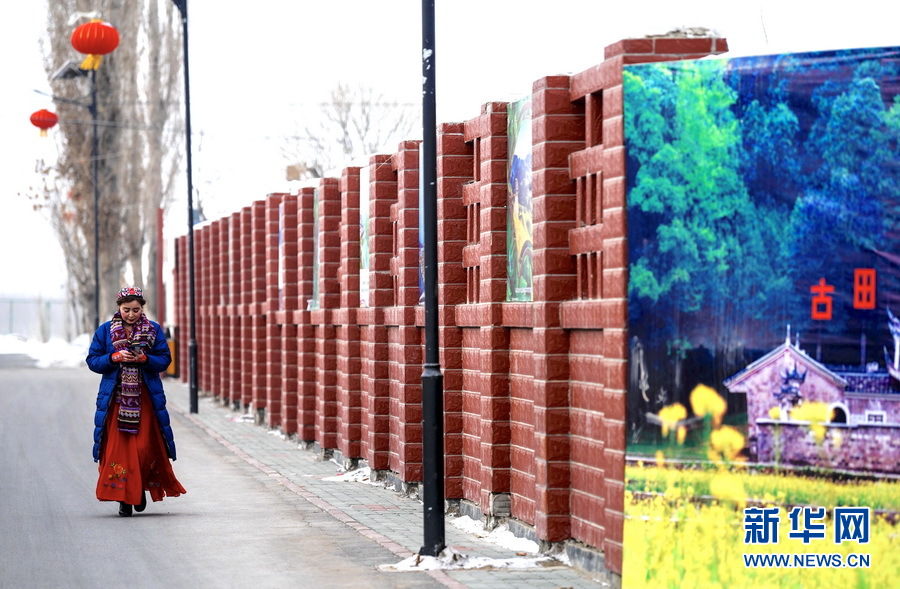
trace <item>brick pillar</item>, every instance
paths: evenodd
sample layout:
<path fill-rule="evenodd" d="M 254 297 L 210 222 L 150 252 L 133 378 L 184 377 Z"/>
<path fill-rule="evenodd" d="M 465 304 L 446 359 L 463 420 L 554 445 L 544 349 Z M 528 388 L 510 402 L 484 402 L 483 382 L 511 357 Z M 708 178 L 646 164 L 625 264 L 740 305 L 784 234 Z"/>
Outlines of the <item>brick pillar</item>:
<path fill-rule="evenodd" d="M 223 403 L 227 398 L 227 386 L 229 366 L 228 352 L 229 354 L 230 317 L 227 310 L 230 261 L 229 257 L 230 251 L 228 238 L 230 221 L 227 216 L 216 221 L 218 227 L 216 247 L 219 253 L 218 263 L 215 271 L 217 275 L 214 312 L 218 320 L 217 343 L 217 359 L 215 363 L 215 388 L 218 393 L 217 399 Z"/>
<path fill-rule="evenodd" d="M 187 314 L 187 236 L 181 236 L 175 240 L 175 323 L 178 329 L 173 335 L 177 338 L 176 342 L 177 346 L 175 350 L 176 362 L 175 368 L 178 372 L 178 377 L 181 382 L 188 382 L 187 345 L 189 336 L 188 329 L 190 325 Z"/>
<path fill-rule="evenodd" d="M 223 256 L 219 246 L 220 234 L 223 224 L 220 218 L 210 224 L 210 274 L 209 313 L 211 322 L 210 337 L 209 391 L 215 399 L 219 399 L 221 395 L 221 390 L 220 386 L 222 365 L 221 360 L 221 337 L 223 317 L 220 313 L 221 284 L 222 280 L 221 263 Z"/>
<path fill-rule="evenodd" d="M 299 354 L 298 328 L 295 317 L 300 302 L 298 256 L 298 195 L 284 195 L 279 208 L 279 225 L 278 280 L 279 290 L 277 308 L 274 314 L 281 329 L 281 340 L 275 344 L 281 349 L 280 363 L 274 368 L 272 387 L 278 396 L 281 409 L 280 427 L 283 435 L 292 436 L 297 433 L 298 380 L 300 363 Z"/>
<path fill-rule="evenodd" d="M 554 542 L 563 541 L 570 537 L 569 503 L 571 482 L 568 393 L 568 332 L 559 324 L 560 302 L 569 298 L 576 288 L 575 264 L 568 247 L 568 231 L 574 227 L 575 208 L 574 187 L 568 175 L 568 155 L 583 145 L 579 136 L 583 125 L 583 113 L 569 99 L 569 79 L 566 75 L 542 78 L 534 84 L 532 101 L 533 167 L 534 292 L 533 319 L 534 400 L 536 500 L 535 527 L 539 538 Z"/>
<path fill-rule="evenodd" d="M 392 228 L 392 253 L 390 263 L 393 296 L 390 307 L 385 310 L 385 322 L 388 340 L 390 413 L 389 468 L 397 473 L 401 481 L 422 481 L 422 399 L 421 382 L 423 355 L 419 331 L 415 324 L 419 297 L 419 266 L 420 258 L 418 217 L 419 213 L 419 142 L 408 141 L 400 144 L 399 150 L 392 158 L 392 167 L 397 176 L 397 201 L 390 206 L 390 217 Z"/>
<path fill-rule="evenodd" d="M 255 334 L 252 328 L 252 297 L 253 293 L 252 284 L 253 263 L 252 258 L 252 210 L 250 206 L 244 206 L 241 211 L 241 231 L 240 235 L 241 243 L 240 260 L 241 264 L 240 305 L 240 313 L 241 339 L 238 348 L 241 352 L 241 370 L 240 374 L 241 390 L 240 408 L 246 409 L 250 408 L 252 400 L 253 374 L 253 339 Z"/>
<path fill-rule="evenodd" d="M 265 319 L 264 332 L 264 368 L 265 380 L 262 387 L 261 398 L 264 408 L 264 424 L 270 428 L 281 428 L 281 395 L 280 391 L 281 379 L 283 321 L 278 321 L 276 314 L 280 309 L 279 256 L 280 242 L 282 237 L 280 231 L 280 207 L 285 194 L 273 193 L 265 199 L 265 223 L 264 227 L 265 259 L 265 274 L 262 313 Z"/>
<path fill-rule="evenodd" d="M 507 125 L 507 102 L 493 102 L 483 105 L 480 116 L 465 123 L 464 137 L 473 155 L 472 182 L 463 186 L 463 203 L 467 211 L 467 244 L 463 251 L 463 265 L 466 271 L 466 304 L 457 306 L 457 324 L 463 327 L 463 402 L 464 496 L 478 505 L 483 513 L 493 516 L 509 516 L 510 458 L 509 332 L 502 324 L 501 303 L 505 301 L 506 289 Z"/>
<path fill-rule="evenodd" d="M 367 192 L 369 200 L 369 294 L 366 307 L 361 304 L 358 314 L 360 329 L 361 378 L 360 383 L 362 414 L 361 455 L 372 469 L 383 470 L 389 467 L 390 406 L 388 346 L 388 329 L 385 323 L 385 309 L 393 304 L 394 287 L 391 273 L 392 241 L 391 206 L 397 196 L 397 174 L 391 165 L 392 157 L 387 155 L 376 155 L 371 158 L 369 166 L 369 186 L 360 186 L 361 199 Z"/>
<path fill-rule="evenodd" d="M 210 314 L 202 311 L 209 308 L 209 293 L 212 280 L 212 226 L 205 225 L 197 231 L 195 259 L 197 286 L 195 297 L 197 320 L 197 385 L 202 393 L 209 393 L 211 372 L 210 368 L 212 331 L 212 318 Z"/>
<path fill-rule="evenodd" d="M 341 198 L 339 180 L 332 178 L 321 179 L 318 191 L 318 210 L 319 216 L 318 239 L 318 308 L 312 312 L 311 320 L 315 328 L 316 346 L 315 350 L 316 378 L 315 439 L 325 452 L 337 448 L 338 434 L 337 367 L 337 335 L 333 316 L 340 306 L 340 294 L 338 270 L 340 264 L 341 246 Z"/>
<path fill-rule="evenodd" d="M 297 365 L 299 381 L 297 385 L 297 436 L 301 443 L 310 444 L 316 440 L 317 373 L 316 351 L 317 343 L 316 335 L 317 327 L 312 324 L 311 310 L 318 306 L 318 297 L 313 299 L 314 275 L 313 266 L 314 256 L 318 256 L 318 242 L 319 218 L 313 214 L 319 212 L 318 197 L 319 189 L 310 187 L 301 189 L 297 214 L 298 222 L 297 248 L 299 273 L 298 278 L 298 307 L 293 311 L 294 321 L 297 325 L 298 353 Z"/>
<path fill-rule="evenodd" d="M 226 400 L 237 411 L 242 405 L 242 380 L 243 368 L 242 361 L 243 351 L 242 314 L 242 268 L 243 252 L 242 248 L 243 214 L 240 210 L 229 216 L 229 229 L 227 246 L 229 250 L 229 277 L 226 307 L 229 327 L 227 345 L 228 367 L 226 385 L 227 389 Z"/>
<path fill-rule="evenodd" d="M 195 310 L 202 309 L 201 298 L 200 294 L 203 289 L 204 273 L 203 257 L 204 251 L 204 238 L 202 228 L 194 226 L 194 262 Z M 204 348 L 203 342 L 205 335 L 204 330 L 206 321 L 200 312 L 195 315 L 195 322 L 196 332 L 195 339 L 197 346 L 197 383 L 201 396 L 203 393 L 203 384 L 204 372 L 203 374 L 204 360 L 203 356 Z"/>
<path fill-rule="evenodd" d="M 248 412 L 254 415 L 255 422 L 258 426 L 264 422 L 267 377 L 266 370 L 266 319 L 263 313 L 265 304 L 266 282 L 266 203 L 263 199 L 251 203 L 250 275 L 248 309 L 250 360 L 250 393 L 247 402 L 249 406 Z"/>
<path fill-rule="evenodd" d="M 603 550 L 606 568 L 622 574 L 622 538 L 624 515 L 625 422 L 628 350 L 627 337 L 627 248 L 623 65 L 694 58 L 727 52 L 727 40 L 719 38 L 649 38 L 623 40 L 605 48 L 605 62 L 571 77 L 569 100 L 583 109 L 585 116 L 581 137 L 582 145 L 569 156 L 568 173 L 576 188 L 575 226 L 569 231 L 569 253 L 576 262 L 577 274 L 573 300 L 564 302 L 560 310 L 561 325 L 569 331 L 571 429 L 572 448 L 571 537 Z"/>
<path fill-rule="evenodd" d="M 340 265 L 338 269 L 340 288 L 340 306 L 335 315 L 337 342 L 337 374 L 338 448 L 346 460 L 360 458 L 361 427 L 360 368 L 360 330 L 356 320 L 359 304 L 360 252 L 359 185 L 359 167 L 344 168 L 340 184 L 341 202 L 340 246 Z"/>
<path fill-rule="evenodd" d="M 462 265 L 464 248 L 466 244 L 466 209 L 463 205 L 463 185 L 472 180 L 473 158 L 465 142 L 463 123 L 446 123 L 438 126 L 437 149 L 438 275 L 440 361 L 443 378 L 444 416 L 444 494 L 446 498 L 463 498 L 463 400 L 462 333 L 456 322 L 455 306 L 466 302 L 466 271 Z"/>

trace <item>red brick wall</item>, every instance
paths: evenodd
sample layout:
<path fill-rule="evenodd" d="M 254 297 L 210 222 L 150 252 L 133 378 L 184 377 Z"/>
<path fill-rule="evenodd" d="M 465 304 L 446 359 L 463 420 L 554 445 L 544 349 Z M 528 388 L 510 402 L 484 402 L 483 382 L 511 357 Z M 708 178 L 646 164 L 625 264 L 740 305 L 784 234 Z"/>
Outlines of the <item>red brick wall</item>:
<path fill-rule="evenodd" d="M 539 539 L 555 543 L 573 539 L 603 551 L 607 568 L 621 573 L 624 508 L 625 396 L 627 369 L 627 256 L 622 71 L 625 64 L 698 57 L 728 50 L 724 39 L 662 39 L 628 39 L 607 47 L 605 62 L 573 76 L 549 76 L 535 81 L 532 90 L 533 188 L 533 302 L 506 302 L 507 103 L 489 102 L 474 119 L 438 127 L 438 279 L 441 364 L 444 377 L 445 497 L 470 500 L 489 516 L 509 515 L 533 526 Z M 360 168 L 347 167 L 339 178 L 326 178 L 295 196 L 273 195 L 196 231 L 201 305 L 219 312 L 199 314 L 200 387 L 224 401 L 259 412 L 265 408 L 266 425 L 352 459 L 363 458 L 374 468 L 393 470 L 402 481 L 418 482 L 422 475 L 421 373 L 424 313 L 418 303 L 418 221 L 419 143 L 402 142 L 395 153 L 372 156 L 367 166 L 369 183 L 360 186 Z M 187 379 L 187 243 L 177 239 L 175 320 L 179 328 L 181 378 Z M 370 294 L 367 305 L 360 305 L 360 195 L 368 195 L 370 206 L 369 236 Z M 319 262 L 318 297 L 313 300 L 313 259 Z M 283 265 L 284 291 L 279 290 L 279 263 Z M 313 219 L 313 201 L 318 198 L 318 219 Z"/>

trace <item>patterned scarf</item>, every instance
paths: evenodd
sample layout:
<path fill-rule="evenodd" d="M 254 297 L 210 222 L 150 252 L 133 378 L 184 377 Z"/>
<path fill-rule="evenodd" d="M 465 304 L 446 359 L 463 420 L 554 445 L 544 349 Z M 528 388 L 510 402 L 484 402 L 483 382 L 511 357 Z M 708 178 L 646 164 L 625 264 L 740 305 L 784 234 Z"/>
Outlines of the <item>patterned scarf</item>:
<path fill-rule="evenodd" d="M 119 402 L 117 417 L 118 429 L 123 432 L 132 433 L 137 433 L 140 421 L 142 372 L 139 365 L 128 363 L 122 363 L 120 367 Z M 111 335 L 114 351 L 119 351 L 137 345 L 143 345 L 145 349 L 151 349 L 155 342 L 155 329 L 143 313 L 133 327 L 130 338 L 126 333 L 125 326 L 120 313 L 116 311 L 111 322 Z"/>

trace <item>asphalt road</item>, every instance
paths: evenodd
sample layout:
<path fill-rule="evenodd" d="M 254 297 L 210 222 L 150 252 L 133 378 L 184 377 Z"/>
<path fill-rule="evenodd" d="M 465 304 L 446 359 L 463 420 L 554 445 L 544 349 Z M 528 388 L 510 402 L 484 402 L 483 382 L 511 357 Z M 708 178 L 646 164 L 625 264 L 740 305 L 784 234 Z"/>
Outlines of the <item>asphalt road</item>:
<path fill-rule="evenodd" d="M 173 467 L 188 494 L 149 505 L 145 512 L 126 519 L 117 515 L 118 503 L 98 502 L 94 494 L 98 471 L 91 457 L 93 411 L 99 377 L 84 369 L 39 369 L 8 359 L 0 364 L 0 550 L 0 588 L 160 587 L 201 589 L 210 588 L 322 587 L 417 588 L 442 586 L 424 573 L 388 573 L 375 570 L 379 564 L 395 562 L 397 557 L 246 464 L 183 417 L 173 413 L 172 417 L 179 457 Z"/>

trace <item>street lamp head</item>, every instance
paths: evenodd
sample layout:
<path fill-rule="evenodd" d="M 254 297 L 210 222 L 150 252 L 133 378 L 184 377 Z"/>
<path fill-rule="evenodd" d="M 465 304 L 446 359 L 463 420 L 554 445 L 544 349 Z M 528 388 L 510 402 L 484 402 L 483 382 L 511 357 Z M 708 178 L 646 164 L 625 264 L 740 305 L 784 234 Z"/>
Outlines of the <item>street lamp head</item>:
<path fill-rule="evenodd" d="M 73 61 L 68 61 L 53 74 L 51 78 L 53 81 L 58 80 L 71 79 L 88 76 L 88 71 L 80 68 L 78 63 Z"/>

